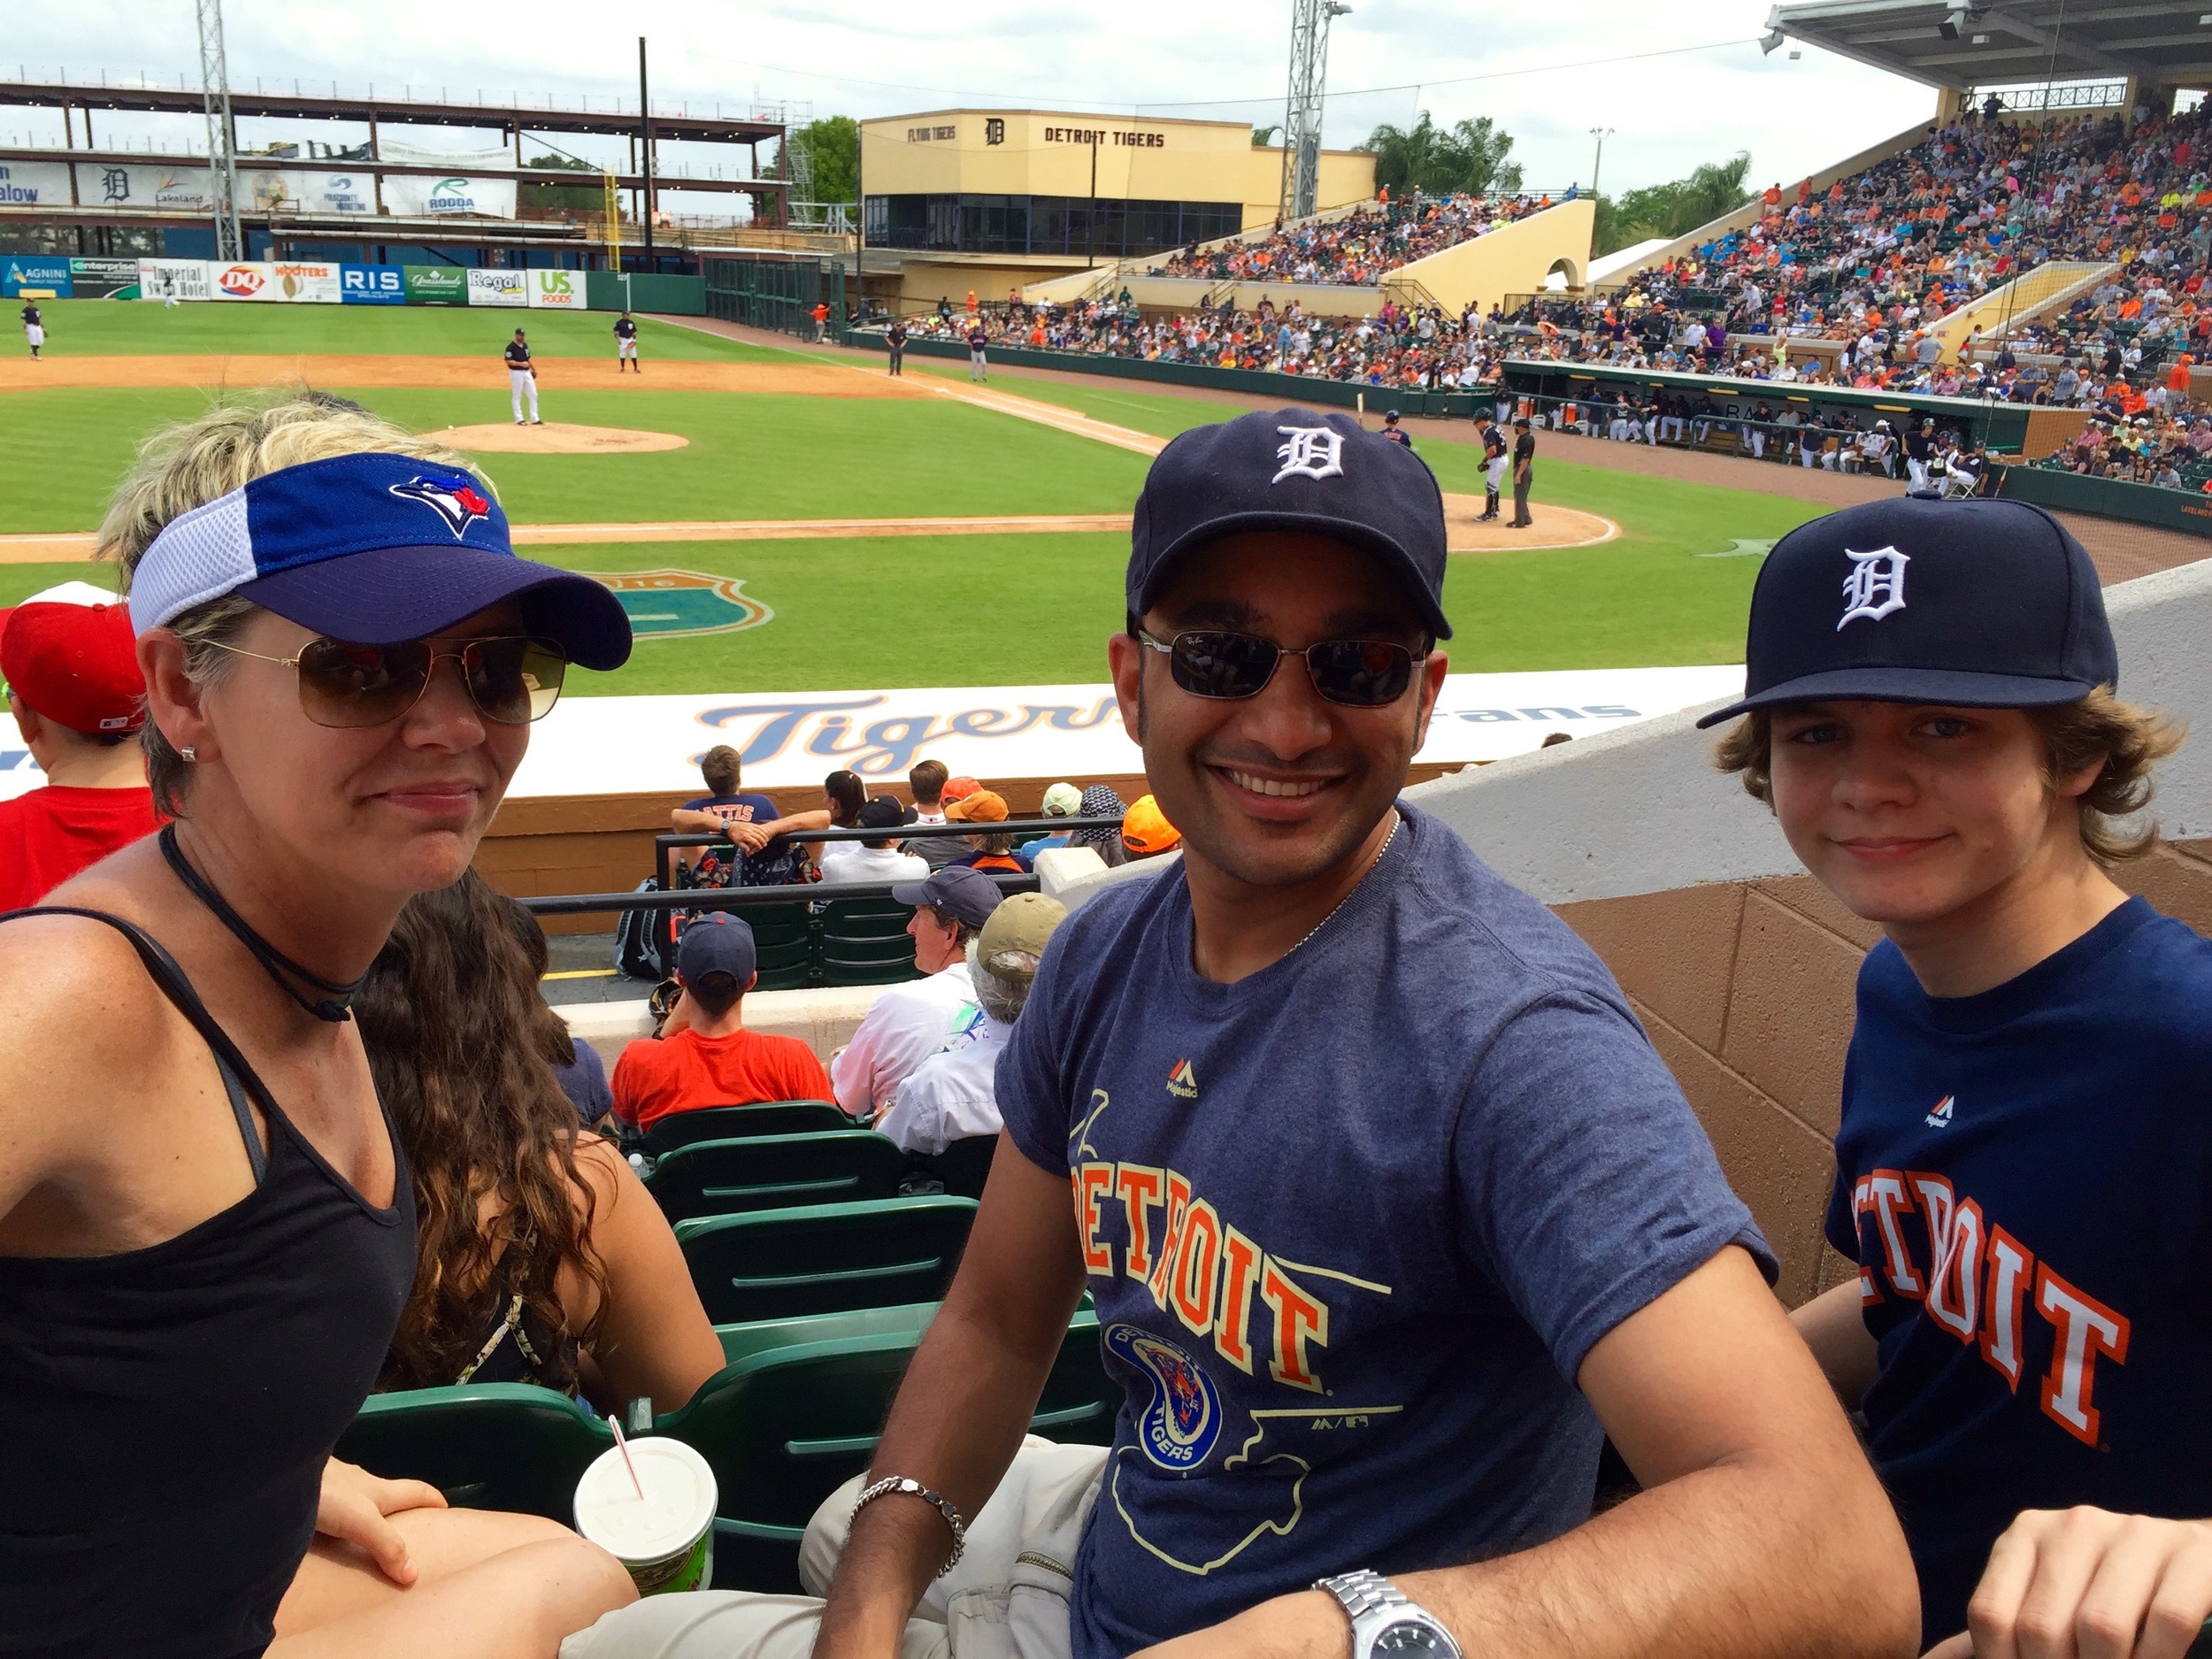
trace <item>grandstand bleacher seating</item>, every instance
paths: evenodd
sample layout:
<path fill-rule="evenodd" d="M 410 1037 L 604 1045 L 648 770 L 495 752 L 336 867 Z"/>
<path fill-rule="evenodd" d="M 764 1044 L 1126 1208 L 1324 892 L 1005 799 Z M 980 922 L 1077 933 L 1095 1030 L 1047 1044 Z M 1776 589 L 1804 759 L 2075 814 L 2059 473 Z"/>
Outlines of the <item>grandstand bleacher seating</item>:
<path fill-rule="evenodd" d="M 657 1160 L 645 1184 L 672 1224 L 692 1218 L 798 1205 L 817 1205 L 893 1197 L 906 1164 L 905 1155 L 889 1139 L 868 1130 L 849 1129 L 831 1132 L 703 1141 L 680 1147 Z"/>
<path fill-rule="evenodd" d="M 941 1153 L 914 1156 L 908 1181 L 935 1181 L 949 1194 L 979 1200 L 987 1179 L 997 1145 L 997 1136 L 974 1136 L 954 1141 Z"/>
<path fill-rule="evenodd" d="M 688 1219 L 676 1225 L 676 1236 L 709 1318 L 718 1326 L 933 1301 L 941 1297 L 952 1279 L 977 1210 L 975 1200 L 937 1194 L 772 1210 Z"/>
<path fill-rule="evenodd" d="M 614 1444 L 611 1432 L 588 1406 L 552 1390 L 525 1384 L 476 1384 L 372 1394 L 338 1442 L 334 1455 L 388 1479 L 419 1479 L 439 1488 L 451 1506 L 534 1513 L 572 1525 L 575 1486 L 590 1462 Z"/>
<path fill-rule="evenodd" d="M 635 1141 L 636 1148 L 657 1159 L 686 1145 L 709 1141 L 770 1137 L 836 1132 L 856 1128 L 856 1121 L 833 1102 L 822 1101 L 793 1101 L 703 1108 L 669 1114 L 659 1118 Z"/>
<path fill-rule="evenodd" d="M 818 951 L 822 983 L 846 986 L 894 983 L 917 978 L 913 938 L 906 930 L 912 913 L 911 908 L 887 899 L 830 900 L 818 907 Z"/>

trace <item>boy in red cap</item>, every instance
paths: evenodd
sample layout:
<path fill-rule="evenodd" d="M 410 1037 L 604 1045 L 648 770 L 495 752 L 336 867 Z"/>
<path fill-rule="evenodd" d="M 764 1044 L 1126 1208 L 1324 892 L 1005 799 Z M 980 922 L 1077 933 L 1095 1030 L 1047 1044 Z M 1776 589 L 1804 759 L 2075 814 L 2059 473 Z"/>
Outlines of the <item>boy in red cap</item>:
<path fill-rule="evenodd" d="M 11 711 L 48 784 L 0 805 L 0 913 L 35 903 L 59 883 L 157 827 L 137 734 L 144 718 L 144 690 L 126 608 L 88 584 L 74 581 L 35 595 L 11 611 L 0 611 L 0 668 Z"/>

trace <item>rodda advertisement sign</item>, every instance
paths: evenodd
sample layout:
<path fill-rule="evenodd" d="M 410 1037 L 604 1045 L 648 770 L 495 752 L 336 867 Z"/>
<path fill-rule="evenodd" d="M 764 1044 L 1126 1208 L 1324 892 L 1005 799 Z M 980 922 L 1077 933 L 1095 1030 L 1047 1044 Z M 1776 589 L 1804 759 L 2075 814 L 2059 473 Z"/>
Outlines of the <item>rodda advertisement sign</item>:
<path fill-rule="evenodd" d="M 526 273 L 523 271 L 470 268 L 465 273 L 467 286 L 467 303 L 472 306 L 523 307 L 529 303 Z"/>
<path fill-rule="evenodd" d="M 349 304 L 403 304 L 408 297 L 401 267 L 346 264 L 338 266 L 342 302 Z"/>
<path fill-rule="evenodd" d="M 274 284 L 274 267 L 266 262 L 241 262 L 230 264 L 210 262 L 211 282 L 215 298 L 224 300 L 274 302 L 283 296 Z"/>
<path fill-rule="evenodd" d="M 466 269 L 449 265 L 430 266 L 410 265 L 401 267 L 405 300 L 409 304 L 464 305 L 469 303 Z"/>
<path fill-rule="evenodd" d="M 587 309 L 583 273 L 555 269 L 534 269 L 526 272 L 528 303 L 534 309 L 583 310 Z"/>
<path fill-rule="evenodd" d="M 516 217 L 516 185 L 514 180 L 454 175 L 436 176 L 387 173 L 382 182 L 386 210 L 395 217 L 489 217 L 512 219 Z"/>
<path fill-rule="evenodd" d="M 137 262 L 140 298 L 153 301 L 205 301 L 213 297 L 209 261 L 144 257 Z"/>

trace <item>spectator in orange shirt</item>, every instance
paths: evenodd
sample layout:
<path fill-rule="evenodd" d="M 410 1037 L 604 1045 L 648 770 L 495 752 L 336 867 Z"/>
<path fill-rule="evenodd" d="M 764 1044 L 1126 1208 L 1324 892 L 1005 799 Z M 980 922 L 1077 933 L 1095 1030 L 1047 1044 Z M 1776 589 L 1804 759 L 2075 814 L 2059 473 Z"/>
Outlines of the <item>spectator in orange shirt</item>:
<path fill-rule="evenodd" d="M 688 924 L 680 942 L 677 977 L 683 994 L 658 1038 L 633 1041 L 622 1053 L 612 1080 L 615 1118 L 641 1130 L 671 1114 L 717 1106 L 789 1100 L 833 1098 L 827 1076 L 810 1048 L 798 1040 L 746 1030 L 742 1023 L 742 998 L 757 980 L 755 942 L 750 927 L 727 912 L 709 912 Z"/>

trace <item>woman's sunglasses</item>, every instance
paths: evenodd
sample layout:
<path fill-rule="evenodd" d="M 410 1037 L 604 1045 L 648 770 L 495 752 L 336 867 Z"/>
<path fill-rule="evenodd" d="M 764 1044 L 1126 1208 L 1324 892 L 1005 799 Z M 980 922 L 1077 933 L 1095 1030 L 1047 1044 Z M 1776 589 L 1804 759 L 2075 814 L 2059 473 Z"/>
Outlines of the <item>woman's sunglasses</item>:
<path fill-rule="evenodd" d="M 1251 698 L 1265 689 L 1283 657 L 1303 657 L 1313 687 L 1324 699 L 1343 706 L 1372 708 L 1388 705 L 1402 697 L 1411 682 L 1414 666 L 1426 658 L 1399 643 L 1368 640 L 1320 641 L 1301 650 L 1280 647 L 1264 637 L 1225 630 L 1184 630 L 1165 644 L 1141 632 L 1136 636 L 1143 645 L 1169 656 L 1171 677 L 1180 688 L 1196 696 L 1228 700 Z"/>
<path fill-rule="evenodd" d="M 557 703 L 568 662 L 559 645 L 535 638 L 498 637 L 467 641 L 454 649 L 438 650 L 426 640 L 388 645 L 360 644 L 320 638 L 311 641 L 293 657 L 274 657 L 211 641 L 222 649 L 296 670 L 300 706 L 311 722 L 330 728 L 372 728 L 396 720 L 411 710 L 425 694 L 438 662 L 450 658 L 459 664 L 463 682 L 474 706 L 488 719 L 502 725 L 523 725 L 542 718 Z"/>

